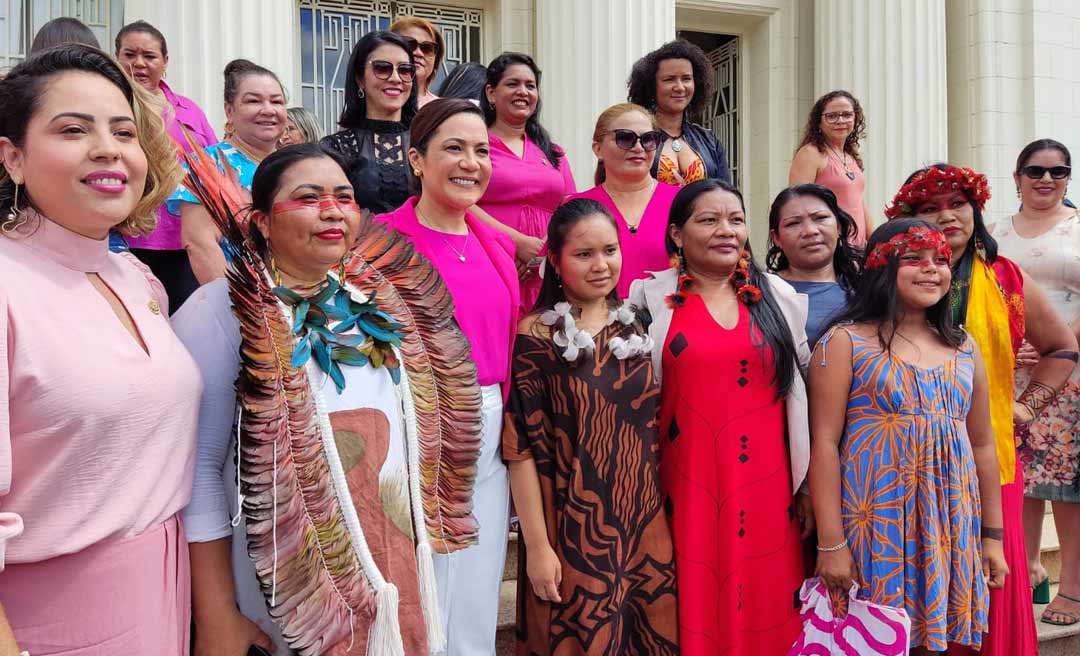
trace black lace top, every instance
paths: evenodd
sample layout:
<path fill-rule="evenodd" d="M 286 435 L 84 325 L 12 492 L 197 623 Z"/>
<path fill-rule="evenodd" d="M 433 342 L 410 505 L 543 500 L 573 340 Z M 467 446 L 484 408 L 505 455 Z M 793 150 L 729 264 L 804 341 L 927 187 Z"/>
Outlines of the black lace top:
<path fill-rule="evenodd" d="M 321 143 L 343 155 L 348 162 L 347 173 L 360 206 L 376 214 L 390 212 L 401 206 L 410 196 L 410 186 L 413 176 L 408 162 L 409 136 L 408 128 L 401 122 L 365 119 L 360 125 L 325 137 Z"/>

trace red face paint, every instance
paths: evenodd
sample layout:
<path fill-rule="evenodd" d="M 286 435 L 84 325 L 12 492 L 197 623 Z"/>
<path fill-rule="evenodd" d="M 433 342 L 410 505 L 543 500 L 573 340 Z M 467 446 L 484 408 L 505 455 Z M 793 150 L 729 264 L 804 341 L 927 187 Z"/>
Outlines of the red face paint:
<path fill-rule="evenodd" d="M 272 214 L 278 214 L 298 210 L 316 210 L 320 213 L 335 209 L 343 213 L 357 213 L 361 210 L 353 198 L 340 198 L 331 194 L 323 194 L 315 198 L 284 201 L 280 201 L 272 205 Z"/>

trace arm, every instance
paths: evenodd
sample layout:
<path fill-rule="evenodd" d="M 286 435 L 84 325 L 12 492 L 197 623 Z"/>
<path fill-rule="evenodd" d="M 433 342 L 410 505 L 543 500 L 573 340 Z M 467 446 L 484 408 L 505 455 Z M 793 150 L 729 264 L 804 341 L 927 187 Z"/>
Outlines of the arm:
<path fill-rule="evenodd" d="M 538 255 L 544 244 L 542 239 L 528 236 L 504 224 L 475 204 L 468 211 L 486 224 L 509 236 L 513 242 L 515 251 L 515 258 L 519 263 L 524 264 Z"/>
<path fill-rule="evenodd" d="M 971 405 L 966 421 L 966 425 L 979 483 L 983 529 L 982 550 L 983 569 L 989 586 L 994 589 L 1003 587 L 1008 570 L 1003 551 L 1002 539 L 1003 517 L 1001 505 L 1001 489 L 997 456 L 990 416 L 989 392 L 984 362 L 973 340 L 969 340 L 975 363 L 972 391 Z"/>
<path fill-rule="evenodd" d="M 844 329 L 835 329 L 820 341 L 811 358 L 808 389 L 811 433 L 810 487 L 819 544 L 817 572 L 828 588 L 846 596 L 855 576 L 854 562 L 846 540 L 841 514 L 841 476 L 839 446 L 846 421 L 846 412 L 852 379 L 852 345 L 850 337 Z"/>
<path fill-rule="evenodd" d="M 201 205 L 184 202 L 181 206 L 181 237 L 184 250 L 187 251 L 192 269 L 199 284 L 205 284 L 213 280 L 224 276 L 226 268 L 226 260 L 219 244 L 221 236 L 208 212 Z"/>
<path fill-rule="evenodd" d="M 516 510 L 518 514 L 527 555 L 527 572 L 535 594 L 541 599 L 547 601 L 561 602 L 558 587 L 561 583 L 561 567 L 557 556 L 548 539 L 538 472 L 532 458 L 509 461 L 510 484 Z"/>
<path fill-rule="evenodd" d="M 1077 336 L 1074 328 L 1069 326 L 1056 312 L 1039 285 L 1023 272 L 1025 303 L 1025 337 L 1041 356 L 1031 375 L 1031 381 L 1014 408 L 1014 414 L 1019 423 L 1031 423 L 1066 383 L 1077 365 Z"/>
<path fill-rule="evenodd" d="M 805 145 L 798 150 L 792 162 L 789 172 L 788 184 L 792 186 L 802 184 L 814 183 L 818 173 L 822 166 L 824 158 L 820 152 L 812 145 Z"/>

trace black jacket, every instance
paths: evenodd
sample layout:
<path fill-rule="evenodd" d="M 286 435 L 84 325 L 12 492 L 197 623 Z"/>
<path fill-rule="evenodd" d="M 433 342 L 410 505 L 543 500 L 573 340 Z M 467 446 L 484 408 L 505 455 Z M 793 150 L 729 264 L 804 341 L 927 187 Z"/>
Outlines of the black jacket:
<path fill-rule="evenodd" d="M 731 184 L 731 175 L 725 150 L 714 134 L 703 127 L 684 119 L 682 130 L 683 137 L 686 142 L 700 157 L 704 165 L 708 178 L 716 178 Z M 656 178 L 663 146 L 663 141 L 656 151 L 654 162 L 651 171 L 652 176 Z"/>
<path fill-rule="evenodd" d="M 408 160 L 409 132 L 407 127 L 398 122 L 366 120 L 362 125 L 341 131 L 323 138 L 320 143 L 344 156 L 347 161 L 346 174 L 354 189 L 357 203 L 374 214 L 386 213 L 397 209 L 412 195 L 410 190 L 414 180 Z M 375 157 L 375 138 L 377 134 L 381 143 L 395 141 L 400 137 L 400 148 L 384 149 L 382 160 Z M 393 159 L 393 163 L 386 163 L 385 158 Z"/>

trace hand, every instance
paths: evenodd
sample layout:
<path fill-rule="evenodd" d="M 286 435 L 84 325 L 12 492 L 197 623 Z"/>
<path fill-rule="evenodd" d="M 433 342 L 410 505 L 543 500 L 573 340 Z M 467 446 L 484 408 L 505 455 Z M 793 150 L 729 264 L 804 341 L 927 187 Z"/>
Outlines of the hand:
<path fill-rule="evenodd" d="M 535 594 L 542 600 L 553 602 L 562 602 L 558 587 L 561 583 L 561 564 L 555 551 L 546 543 L 534 549 L 527 548 L 527 573 Z"/>
<path fill-rule="evenodd" d="M 801 539 L 806 540 L 816 529 L 816 523 L 813 511 L 813 506 L 809 494 L 796 493 L 795 498 L 795 507 L 796 515 L 802 527 L 801 535 Z"/>
<path fill-rule="evenodd" d="M 1009 569 L 1004 556 L 1002 542 L 991 538 L 984 538 L 982 542 L 982 566 L 989 588 L 994 589 L 1002 588 L 1009 573 Z"/>
<path fill-rule="evenodd" d="M 511 236 L 514 243 L 516 253 L 515 258 L 519 263 L 526 264 L 532 259 L 539 256 L 540 252 L 544 245 L 544 241 L 539 238 L 527 236 L 520 232 L 515 231 Z"/>
<path fill-rule="evenodd" d="M 1015 359 L 1015 367 L 1020 368 L 1031 367 L 1037 364 L 1041 358 L 1039 352 L 1029 343 L 1025 340 L 1022 344 Z"/>
<path fill-rule="evenodd" d="M 1026 426 L 1034 422 L 1035 416 L 1029 407 L 1023 404 L 1018 401 L 1014 401 L 1014 424 L 1021 426 Z"/>
<path fill-rule="evenodd" d="M 816 572 L 827 588 L 838 596 L 846 598 L 854 580 L 855 574 L 854 560 L 847 546 L 835 552 L 818 552 Z"/>
<path fill-rule="evenodd" d="M 256 624 L 236 610 L 229 612 L 216 614 L 212 620 L 195 620 L 195 640 L 193 656 L 246 656 L 251 645 L 258 645 L 273 653 L 274 646 L 271 640 Z"/>

